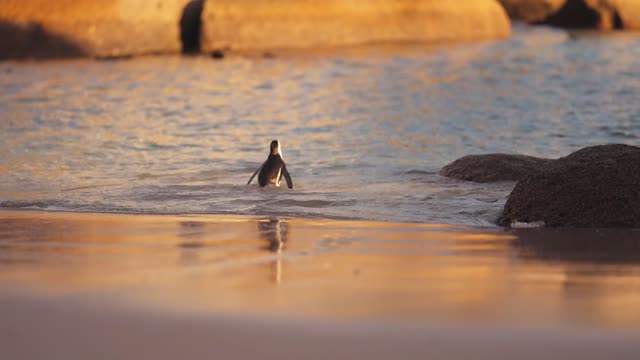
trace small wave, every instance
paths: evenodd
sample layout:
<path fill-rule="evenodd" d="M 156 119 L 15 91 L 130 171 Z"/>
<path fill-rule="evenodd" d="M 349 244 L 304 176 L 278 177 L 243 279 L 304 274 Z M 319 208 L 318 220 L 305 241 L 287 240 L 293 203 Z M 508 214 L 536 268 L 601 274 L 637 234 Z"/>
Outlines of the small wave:
<path fill-rule="evenodd" d="M 244 190 L 244 186 L 240 185 L 171 185 L 167 186 L 156 186 L 134 187 L 123 193 L 113 195 L 112 198 L 119 199 L 145 201 L 189 200 L 207 200 L 221 194 L 228 194 L 237 190 Z"/>
<path fill-rule="evenodd" d="M 439 173 L 437 171 L 433 171 L 421 170 L 413 169 L 415 170 L 409 170 L 401 174 L 412 175 L 434 175 Z"/>
<path fill-rule="evenodd" d="M 106 186 L 112 186 L 115 184 L 101 184 L 99 185 L 93 185 L 81 186 L 69 188 L 62 189 L 61 191 L 65 192 L 69 192 L 81 190 L 86 190 L 91 189 L 102 188 Z"/>
<path fill-rule="evenodd" d="M 0 202 L 0 208 L 13 209 L 45 209 L 54 204 L 45 201 L 39 200 L 9 200 Z"/>
<path fill-rule="evenodd" d="M 318 199 L 306 200 L 284 199 L 282 200 L 276 200 L 271 203 L 271 205 L 282 206 L 293 206 L 311 208 L 326 208 L 340 206 L 349 206 L 354 204 L 357 202 L 354 200 L 336 201 L 320 200 Z"/>
<path fill-rule="evenodd" d="M 174 149 L 177 147 L 173 145 L 163 144 L 157 142 L 151 141 L 152 142 L 147 142 L 147 144 L 146 149 L 150 150 L 159 149 Z"/>
<path fill-rule="evenodd" d="M 601 126 L 599 129 L 604 132 L 608 135 L 615 138 L 630 139 L 637 139 L 638 135 L 635 133 L 635 129 L 631 126 L 624 126 Z"/>
<path fill-rule="evenodd" d="M 163 176 L 163 175 L 148 173 L 149 172 L 144 172 L 146 173 L 143 173 L 136 175 L 137 180 L 153 179 L 159 178 Z"/>

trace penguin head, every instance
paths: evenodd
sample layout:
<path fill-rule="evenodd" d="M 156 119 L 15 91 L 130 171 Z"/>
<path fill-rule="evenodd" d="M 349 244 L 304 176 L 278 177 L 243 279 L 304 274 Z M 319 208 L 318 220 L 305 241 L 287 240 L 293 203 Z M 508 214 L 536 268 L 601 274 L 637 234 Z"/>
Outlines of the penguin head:
<path fill-rule="evenodd" d="M 274 140 L 271 142 L 270 149 L 270 154 L 273 155 L 278 155 L 282 156 L 282 154 L 279 141 L 278 140 Z"/>

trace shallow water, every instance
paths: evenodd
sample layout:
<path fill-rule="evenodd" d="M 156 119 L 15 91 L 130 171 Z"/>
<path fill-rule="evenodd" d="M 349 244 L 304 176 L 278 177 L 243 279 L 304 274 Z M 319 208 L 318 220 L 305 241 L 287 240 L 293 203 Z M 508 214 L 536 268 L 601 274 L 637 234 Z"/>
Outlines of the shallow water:
<path fill-rule="evenodd" d="M 640 329 L 640 232 L 627 230 L 580 230 L 528 229 L 506 232 L 498 228 L 489 228 L 381 222 L 201 215 L 197 216 L 158 216 L 0 211 L 0 290 L 16 289 L 33 291 L 37 294 L 87 296 L 103 303 L 122 303 L 182 312 L 240 314 L 247 316 L 261 314 L 308 319 L 384 321 L 418 323 L 451 323 L 552 328 Z"/>
<path fill-rule="evenodd" d="M 159 214 L 239 214 L 317 218 L 336 218 L 469 225 L 492 225 L 514 183 L 482 185 L 450 180 L 436 174 L 443 165 L 468 153 L 513 152 L 556 158 L 588 145 L 617 142 L 638 145 L 640 133 L 640 102 L 636 101 L 640 80 L 640 37 L 633 33 L 602 36 L 586 33 L 571 36 L 560 30 L 515 27 L 512 39 L 493 43 L 432 48 L 409 47 L 342 50 L 324 54 L 289 54 L 269 59 L 235 56 L 217 62 L 208 57 L 145 57 L 122 61 L 0 62 L 0 208 Z M 265 158 L 270 140 L 279 138 L 296 189 L 262 189 L 244 184 Z"/>

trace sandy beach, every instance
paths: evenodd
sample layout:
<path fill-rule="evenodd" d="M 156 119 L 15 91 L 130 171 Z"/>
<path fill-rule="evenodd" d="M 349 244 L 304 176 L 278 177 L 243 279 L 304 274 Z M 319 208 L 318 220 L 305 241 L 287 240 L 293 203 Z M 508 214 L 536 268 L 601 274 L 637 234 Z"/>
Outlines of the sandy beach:
<path fill-rule="evenodd" d="M 0 342 L 8 359 L 45 358 L 54 359 L 111 358 L 125 359 L 218 356 L 225 358 L 386 358 L 390 357 L 460 359 L 603 358 L 615 353 L 616 358 L 633 359 L 640 355 L 638 301 L 637 262 L 623 255 L 625 248 L 609 250 L 610 257 L 594 262 L 589 249 L 572 251 L 572 258 L 563 258 L 562 248 L 531 256 L 532 249 L 526 246 L 535 232 L 508 232 L 493 228 L 350 221 L 221 216 L 163 216 L 66 213 L 30 211 L 3 211 L 0 215 L 0 317 Z M 550 230 L 543 238 L 554 238 Z"/>

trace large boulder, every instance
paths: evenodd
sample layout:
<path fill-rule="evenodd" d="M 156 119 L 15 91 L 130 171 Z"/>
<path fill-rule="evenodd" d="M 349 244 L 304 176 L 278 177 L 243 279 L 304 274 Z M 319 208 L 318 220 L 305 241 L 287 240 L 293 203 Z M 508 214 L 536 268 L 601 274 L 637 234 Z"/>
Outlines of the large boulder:
<path fill-rule="evenodd" d="M 523 155 L 505 154 L 496 154 L 467 155 L 447 165 L 441 169 L 440 174 L 447 177 L 463 180 L 483 183 L 501 181 L 517 181 L 539 168 L 551 160 Z"/>
<path fill-rule="evenodd" d="M 565 4 L 555 13 L 540 22 L 541 23 L 564 28 L 587 29 L 598 29 L 602 30 L 621 29 L 622 25 L 618 14 L 615 10 L 610 1 L 590 0 L 566 0 Z"/>
<path fill-rule="evenodd" d="M 542 21 L 555 13 L 564 6 L 566 0 L 499 0 L 504 7 L 510 18 L 512 19 L 529 23 L 536 23 Z"/>
<path fill-rule="evenodd" d="M 248 50 L 257 50 L 261 51 L 286 48 L 330 47 L 370 43 L 399 42 L 453 42 L 502 38 L 510 36 L 510 23 L 503 8 L 494 0 L 441 1 L 437 0 L 333 0 L 319 1 L 297 0 L 221 0 L 206 2 L 203 13 L 203 49 L 210 52 L 217 49 Z"/>
<path fill-rule="evenodd" d="M 508 226 L 515 221 L 529 223 L 543 221 L 546 227 L 623 227 L 640 228 L 640 147 L 618 144 L 597 146 L 585 148 L 560 159 L 549 162 L 538 170 L 519 181 L 509 197 L 498 221 L 499 225 Z"/>
<path fill-rule="evenodd" d="M 619 18 L 620 24 L 622 29 L 636 30 L 640 30 L 640 0 L 607 0 L 612 6 L 616 13 Z"/>
<path fill-rule="evenodd" d="M 640 30 L 640 0 L 499 0 L 511 18 L 531 23 L 545 24 L 565 28 L 610 30 L 617 29 Z"/>
<path fill-rule="evenodd" d="M 17 57 L 54 57 L 77 56 L 113 57 L 152 53 L 180 52 L 181 48 L 179 23 L 186 6 L 193 1 L 185 0 L 55 0 L 2 0 L 0 4 L 0 58 Z"/>

